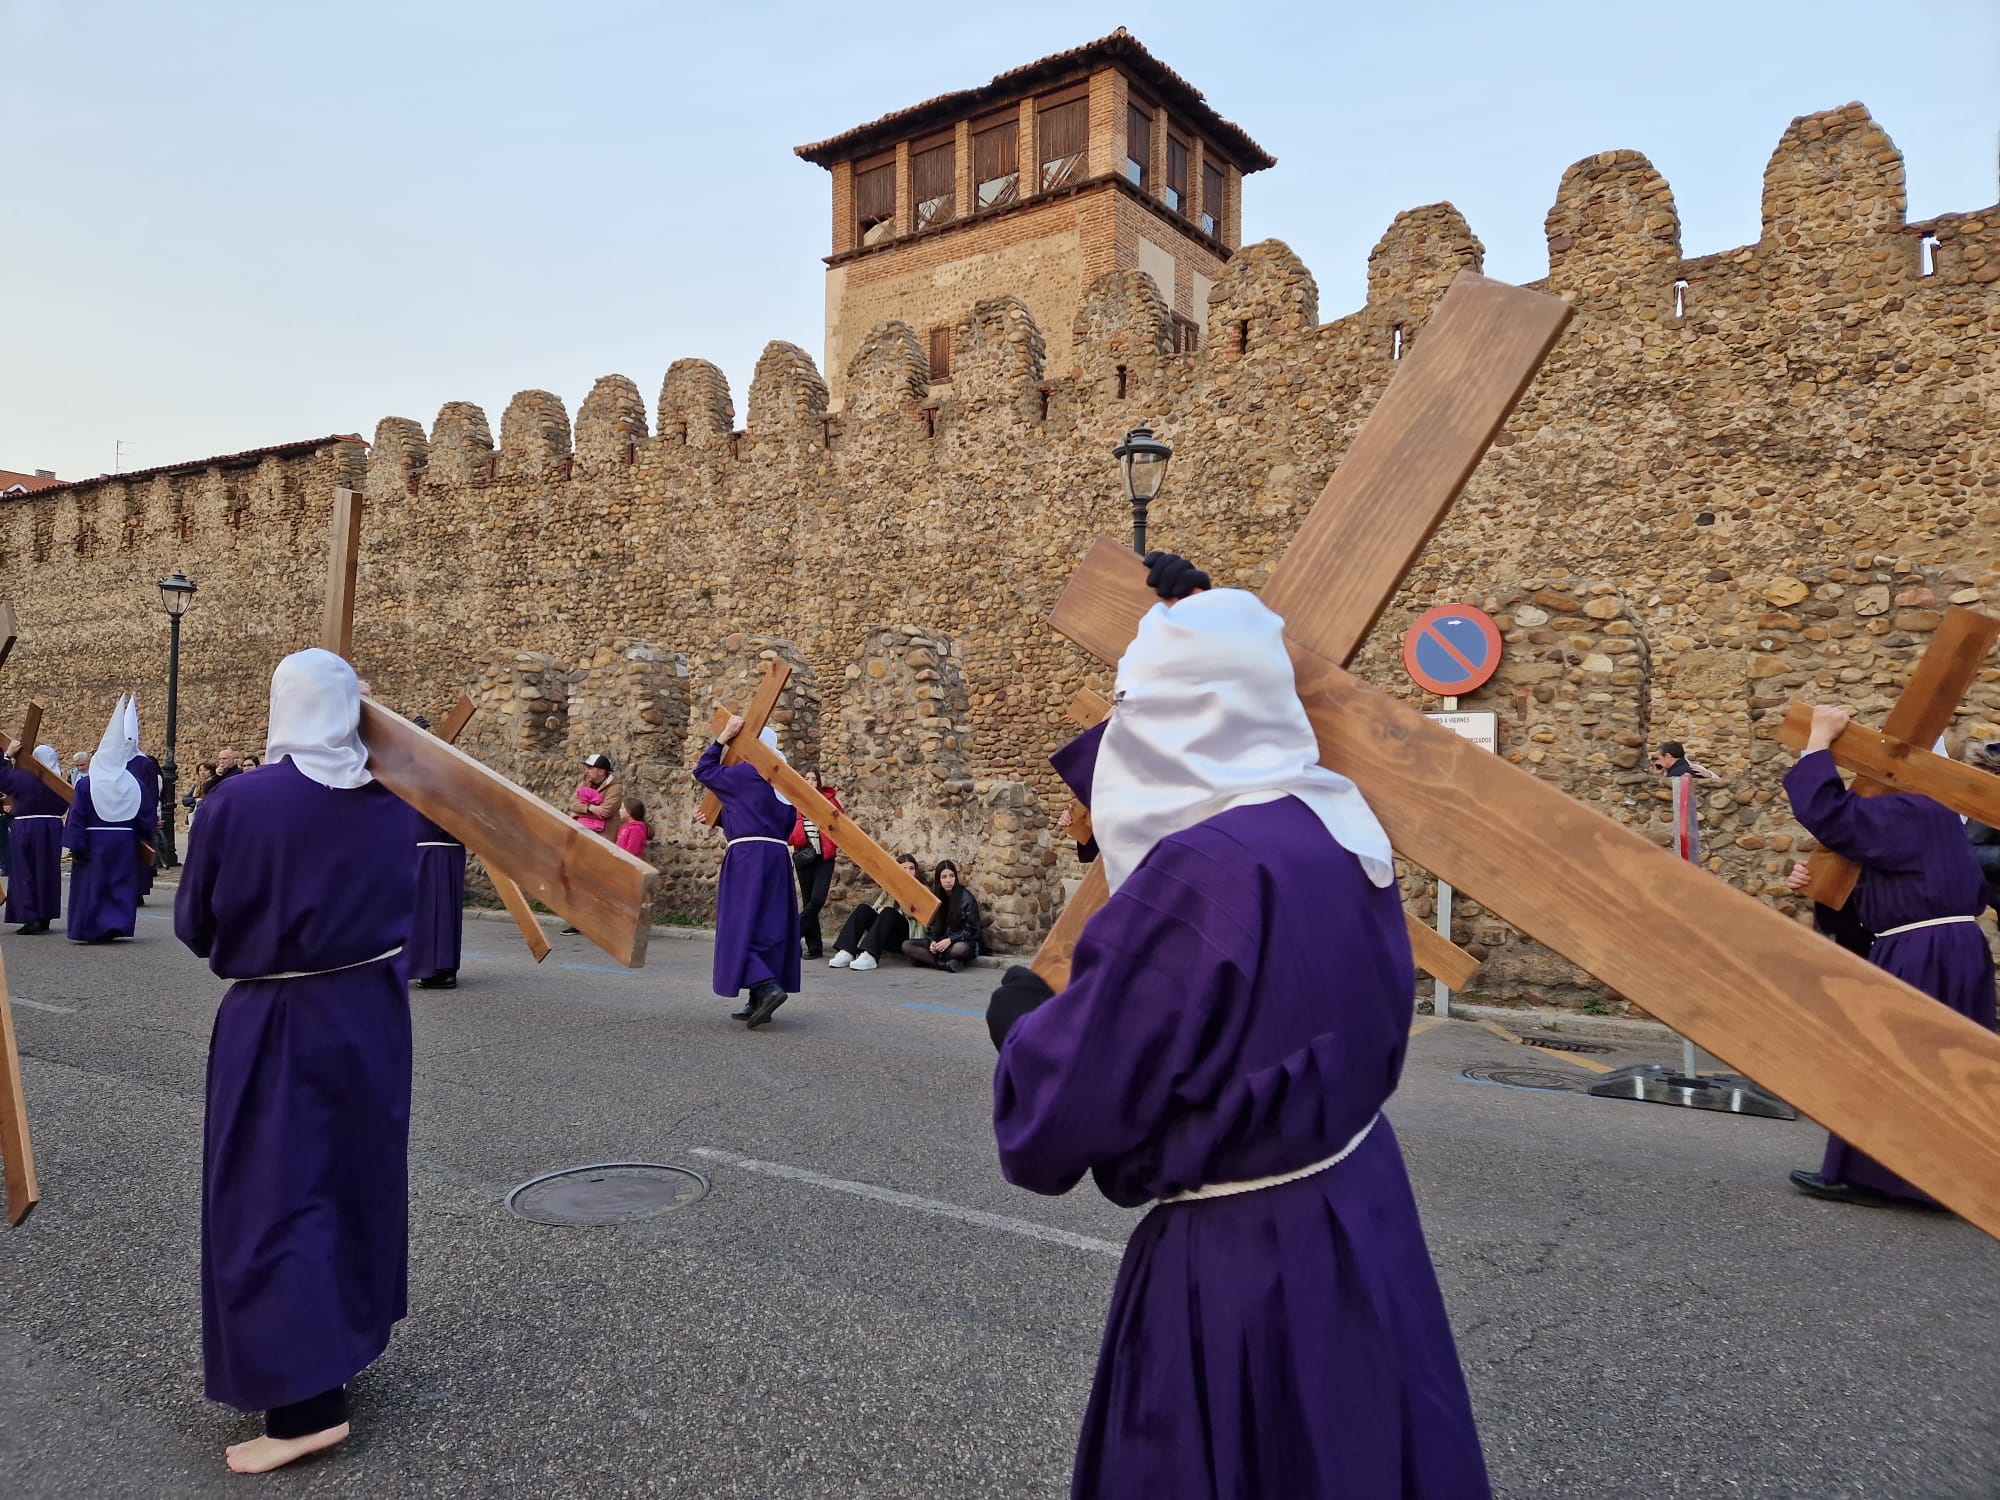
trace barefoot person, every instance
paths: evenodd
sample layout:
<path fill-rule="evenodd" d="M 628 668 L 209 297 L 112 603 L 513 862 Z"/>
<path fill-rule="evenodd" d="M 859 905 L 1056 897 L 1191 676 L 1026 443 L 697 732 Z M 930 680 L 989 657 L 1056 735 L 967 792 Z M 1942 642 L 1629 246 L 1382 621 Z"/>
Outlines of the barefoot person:
<path fill-rule="evenodd" d="M 705 750 L 692 775 L 720 801 L 722 826 L 728 841 L 718 882 L 716 939 L 712 981 L 715 994 L 730 998 L 747 989 L 746 1003 L 731 1015 L 753 1029 L 764 1026 L 800 983 L 802 965 L 798 895 L 788 846 L 795 812 L 750 764 L 722 765 L 723 748 L 742 730 L 743 719 L 731 717 L 718 739 Z M 775 734 L 767 729 L 764 742 L 776 749 Z"/>
<path fill-rule="evenodd" d="M 1112 895 L 1080 936 L 1068 988 L 1054 998 L 1030 969 L 1014 968 L 993 998 L 988 1024 L 1000 1046 L 993 1117 L 1007 1179 L 1039 1193 L 1066 1193 L 1087 1172 L 1121 1206 L 1159 1204 L 1134 1230 L 1118 1275 L 1070 1491 L 1077 1499 L 1483 1500 L 1490 1492 L 1469 1399 L 1398 1144 L 1381 1111 L 1398 1080 L 1412 1014 L 1414 970 L 1386 835 L 1355 785 L 1323 768 L 1283 642 L 1283 622 L 1249 593 L 1216 589 L 1180 559 L 1154 557 L 1151 575 L 1160 597 L 1117 670 L 1118 703 L 1103 735 L 1091 784 L 1093 821 Z"/>
<path fill-rule="evenodd" d="M 1977 921 L 1986 904 L 1986 885 L 1959 816 L 1926 797 L 1902 793 L 1861 798 L 1846 789 L 1828 749 L 1850 720 L 1846 708 L 1816 706 L 1805 750 L 1783 783 L 1796 819 L 1826 848 L 1862 867 L 1848 906 L 1860 928 L 1873 935 L 1868 960 L 1990 1030 L 1996 1026 L 1994 970 L 1990 949 Z M 1789 1180 L 1802 1191 L 1820 1198 L 1879 1206 L 1900 1202 L 1930 1205 L 1935 1200 L 1836 1136 L 1830 1136 L 1820 1171 L 1793 1170 Z"/>
<path fill-rule="evenodd" d="M 231 985 L 217 1012 L 208 1062 L 202 1209 L 203 1350 L 208 1397 L 265 1416 L 265 1435 L 228 1448 L 227 1463 L 239 1473 L 266 1472 L 348 1436 L 347 1383 L 382 1353 L 406 1308 L 408 1132 L 413 1063 L 405 955 L 416 894 L 416 814 L 372 778 L 359 734 L 360 690 L 350 666 L 317 648 L 286 657 L 273 676 L 267 768 L 212 789 L 192 833 L 176 902 L 176 934 Z"/>

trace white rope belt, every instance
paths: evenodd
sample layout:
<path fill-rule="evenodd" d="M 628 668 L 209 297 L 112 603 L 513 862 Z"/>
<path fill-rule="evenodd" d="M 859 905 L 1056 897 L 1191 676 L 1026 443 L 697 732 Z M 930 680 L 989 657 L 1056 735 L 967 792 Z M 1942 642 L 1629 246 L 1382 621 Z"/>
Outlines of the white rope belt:
<path fill-rule="evenodd" d="M 1379 1112 L 1344 1146 L 1333 1155 L 1317 1163 L 1286 1173 L 1241 1182 L 1210 1184 L 1159 1200 L 1163 1204 L 1174 1204 L 1236 1195 L 1284 1185 L 1316 1175 L 1340 1163 L 1362 1145 L 1380 1118 Z"/>
<path fill-rule="evenodd" d="M 726 847 L 732 848 L 740 844 L 751 843 L 766 843 L 789 847 L 789 840 L 770 836 L 742 836 L 744 837 L 728 839 Z"/>
<path fill-rule="evenodd" d="M 290 971 L 232 980 L 231 983 L 257 983 L 278 980 L 286 980 L 327 975 L 344 972 L 387 960 L 401 953 L 404 945 L 399 944 L 381 954 L 345 965 L 317 971 Z"/>
<path fill-rule="evenodd" d="M 131 833 L 136 833 L 134 829 L 121 825 L 85 825 L 89 831 L 119 831 Z"/>
<path fill-rule="evenodd" d="M 1888 929 L 1876 934 L 1878 939 L 1921 929 L 1964 923 L 1977 925 L 1978 917 L 1970 915 L 1959 915 L 1924 920 L 1901 925 Z"/>
<path fill-rule="evenodd" d="M 41 815 L 16 815 L 13 821 L 50 820 L 56 820 L 61 821 L 65 820 L 65 815 L 45 814 Z"/>
<path fill-rule="evenodd" d="M 419 841 L 416 847 L 421 848 L 431 847 L 460 848 L 464 846 L 456 841 Z"/>

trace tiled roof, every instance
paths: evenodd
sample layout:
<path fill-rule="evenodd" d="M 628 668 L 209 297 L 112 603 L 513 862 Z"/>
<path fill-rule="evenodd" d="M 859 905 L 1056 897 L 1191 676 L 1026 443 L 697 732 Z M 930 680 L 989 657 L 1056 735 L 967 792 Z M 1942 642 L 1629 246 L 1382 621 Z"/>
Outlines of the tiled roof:
<path fill-rule="evenodd" d="M 159 476 L 203 471 L 212 468 L 253 467 L 267 457 L 293 457 L 308 454 L 337 443 L 368 444 L 357 434 L 336 434 L 316 439 L 297 441 L 202 459 L 158 466 L 147 469 L 100 475 L 85 479 L 45 484 L 42 494 L 51 489 L 79 488 L 113 481 L 128 482 Z"/>
<path fill-rule="evenodd" d="M 1171 114 L 1184 118 L 1215 142 L 1248 173 L 1274 166 L 1277 161 L 1238 126 L 1215 113 L 1199 90 L 1152 55 L 1123 26 L 1109 36 L 1002 73 L 981 87 L 948 93 L 843 132 L 826 140 L 794 148 L 799 157 L 824 167 L 873 152 L 921 131 L 957 121 L 983 108 L 1019 98 L 1038 87 L 1102 61 L 1114 61 L 1160 96 Z"/>
<path fill-rule="evenodd" d="M 61 485 L 63 481 L 30 473 L 0 470 L 0 494 L 6 493 L 18 486 L 30 494 Z"/>

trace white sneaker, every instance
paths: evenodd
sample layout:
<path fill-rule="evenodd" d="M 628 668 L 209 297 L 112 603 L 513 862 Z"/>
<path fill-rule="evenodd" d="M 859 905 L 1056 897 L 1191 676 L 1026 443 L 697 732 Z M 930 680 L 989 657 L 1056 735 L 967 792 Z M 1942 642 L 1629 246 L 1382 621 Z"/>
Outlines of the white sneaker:
<path fill-rule="evenodd" d="M 835 952 L 828 961 L 829 967 L 835 969 L 847 968 L 855 961 L 852 955 L 843 950 Z"/>
<path fill-rule="evenodd" d="M 876 958 L 872 955 L 864 953 L 852 959 L 851 967 L 854 972 L 865 972 L 874 970 L 879 966 Z"/>

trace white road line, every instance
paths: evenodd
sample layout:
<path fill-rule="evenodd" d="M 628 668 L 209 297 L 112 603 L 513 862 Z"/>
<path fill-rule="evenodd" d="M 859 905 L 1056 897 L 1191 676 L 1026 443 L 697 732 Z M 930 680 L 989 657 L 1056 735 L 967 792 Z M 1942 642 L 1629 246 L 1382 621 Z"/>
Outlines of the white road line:
<path fill-rule="evenodd" d="M 24 1006 L 47 1012 L 59 1014 L 76 1014 L 75 1008 L 54 1005 L 17 996 L 12 996 L 11 1000 L 13 1004 Z"/>
<path fill-rule="evenodd" d="M 793 1180 L 943 1218 L 1062 1245 L 1087 1252 L 1123 1257 L 1123 1245 L 1016 1218 L 931 1199 L 873 1185 L 828 1176 L 805 1169 L 743 1157 L 715 1149 L 696 1147 L 691 1155 L 752 1173 Z"/>

